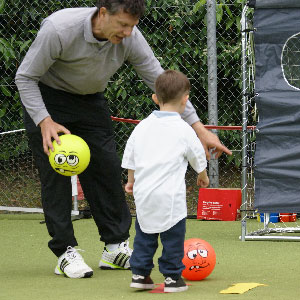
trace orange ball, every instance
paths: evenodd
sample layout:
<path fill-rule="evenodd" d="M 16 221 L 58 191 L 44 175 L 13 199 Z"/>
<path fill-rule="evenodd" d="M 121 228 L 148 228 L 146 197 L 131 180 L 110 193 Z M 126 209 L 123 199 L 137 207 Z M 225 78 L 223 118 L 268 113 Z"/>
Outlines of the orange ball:
<path fill-rule="evenodd" d="M 204 240 L 196 238 L 185 240 L 184 245 L 184 253 L 185 251 L 184 257 L 182 261 L 186 268 L 182 271 L 182 276 L 188 280 L 194 281 L 201 280 L 205 278 L 210 275 L 214 268 L 216 263 L 216 256 L 215 252 L 213 248 L 209 243 Z"/>

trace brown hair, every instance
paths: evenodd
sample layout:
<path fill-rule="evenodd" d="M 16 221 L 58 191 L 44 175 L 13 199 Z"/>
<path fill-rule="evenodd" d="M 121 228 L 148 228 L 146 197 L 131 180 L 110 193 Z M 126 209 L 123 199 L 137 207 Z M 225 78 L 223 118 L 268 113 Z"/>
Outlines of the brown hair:
<path fill-rule="evenodd" d="M 189 94 L 190 88 L 190 84 L 189 80 L 186 75 L 179 71 L 173 70 L 166 70 L 156 79 L 155 86 L 156 94 L 159 102 L 164 104 L 179 99 L 183 96 Z"/>
<path fill-rule="evenodd" d="M 97 0 L 95 5 L 99 10 L 101 7 L 105 7 L 111 15 L 113 15 L 121 11 L 122 11 L 131 15 L 134 17 L 139 18 L 144 14 L 145 8 L 145 1 L 143 0 Z"/>

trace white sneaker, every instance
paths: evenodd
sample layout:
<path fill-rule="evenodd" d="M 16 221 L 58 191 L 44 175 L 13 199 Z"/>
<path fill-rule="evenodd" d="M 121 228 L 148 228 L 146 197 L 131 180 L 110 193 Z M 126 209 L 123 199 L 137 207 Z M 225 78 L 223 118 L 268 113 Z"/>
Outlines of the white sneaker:
<path fill-rule="evenodd" d="M 105 247 L 103 251 L 101 259 L 99 263 L 99 268 L 104 269 L 124 269 L 129 270 L 130 268 L 129 260 L 133 250 L 129 248 L 129 242 L 128 240 L 119 244 L 119 246 L 116 250 L 112 251 L 110 251 Z"/>
<path fill-rule="evenodd" d="M 66 277 L 73 278 L 87 278 L 92 276 L 93 274 L 93 270 L 85 263 L 83 258 L 82 257 L 78 252 L 79 248 L 78 250 L 70 246 L 69 245 L 65 253 L 61 255 L 58 259 L 58 264 L 55 269 L 55 274 L 60 275 L 65 275 Z"/>

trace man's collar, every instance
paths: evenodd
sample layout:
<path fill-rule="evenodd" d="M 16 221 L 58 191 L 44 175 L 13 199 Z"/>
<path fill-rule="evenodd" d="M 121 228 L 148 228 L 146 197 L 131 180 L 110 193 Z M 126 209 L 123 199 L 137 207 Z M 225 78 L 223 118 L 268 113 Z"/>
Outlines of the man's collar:
<path fill-rule="evenodd" d="M 104 40 L 102 41 L 98 40 L 93 36 L 92 27 L 92 19 L 94 15 L 98 12 L 98 8 L 96 6 L 95 8 L 91 13 L 86 19 L 84 23 L 84 37 L 86 41 L 90 43 L 94 43 L 102 45 L 106 44 L 108 41 L 109 40 Z"/>

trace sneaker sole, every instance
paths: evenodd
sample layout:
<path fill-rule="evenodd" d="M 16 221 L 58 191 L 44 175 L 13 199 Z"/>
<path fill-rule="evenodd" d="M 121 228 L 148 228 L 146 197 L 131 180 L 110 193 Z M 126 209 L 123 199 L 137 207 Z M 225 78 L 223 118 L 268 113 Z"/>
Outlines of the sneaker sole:
<path fill-rule="evenodd" d="M 150 290 L 154 289 L 155 285 L 153 284 L 147 284 L 135 283 L 131 283 L 130 286 L 131 288 L 146 289 L 152 289 Z"/>
<path fill-rule="evenodd" d="M 93 276 L 93 271 L 91 271 L 84 273 L 84 276 L 80 277 L 70 277 L 62 271 L 61 271 L 59 267 L 57 266 L 55 269 L 55 274 L 58 275 L 63 275 L 67 278 L 75 278 L 73 279 L 80 278 L 89 278 Z"/>
<path fill-rule="evenodd" d="M 188 288 L 188 286 L 183 286 L 185 287 L 168 287 L 166 288 L 165 286 L 164 291 L 166 293 L 181 292 L 186 291 Z"/>
<path fill-rule="evenodd" d="M 91 272 L 87 272 L 85 273 L 83 278 L 89 278 L 93 276 L 93 271 L 89 271 Z"/>
<path fill-rule="evenodd" d="M 77 279 L 84 278 L 89 278 L 93 276 L 93 272 L 88 272 L 84 273 L 84 276 L 80 277 L 70 277 L 66 274 L 65 273 L 61 274 L 57 274 L 59 275 L 63 275 L 67 278 Z"/>
<path fill-rule="evenodd" d="M 58 266 L 56 266 L 54 274 L 55 273 L 57 275 L 64 275 L 64 274 L 60 269 Z"/>
<path fill-rule="evenodd" d="M 130 266 L 129 268 L 127 268 L 121 267 L 117 265 L 101 260 L 100 259 L 99 267 L 100 269 L 107 270 L 131 270 Z"/>

